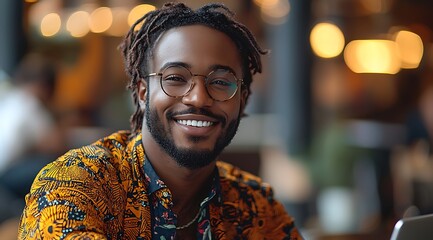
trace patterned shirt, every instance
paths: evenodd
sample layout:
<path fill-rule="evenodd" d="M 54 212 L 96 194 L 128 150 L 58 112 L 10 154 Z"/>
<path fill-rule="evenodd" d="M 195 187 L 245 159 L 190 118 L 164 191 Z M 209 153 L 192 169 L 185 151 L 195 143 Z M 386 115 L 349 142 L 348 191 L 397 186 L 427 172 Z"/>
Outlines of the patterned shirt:
<path fill-rule="evenodd" d="M 130 132 L 120 131 L 87 146 L 70 151 L 42 169 L 36 178 L 26 199 L 26 206 L 22 215 L 19 230 L 19 239 L 173 239 L 176 233 L 176 216 L 170 209 L 172 205 L 170 191 L 156 174 L 146 160 L 140 134 L 130 140 Z M 283 206 L 273 198 L 272 189 L 257 177 L 226 163 L 218 161 L 214 183 L 207 198 L 202 202 L 197 230 L 199 239 L 302 239 L 292 219 L 284 210 Z"/>
<path fill-rule="evenodd" d="M 172 196 L 171 192 L 165 184 L 159 177 L 154 170 L 150 162 L 146 160 L 144 163 L 144 169 L 146 181 L 149 183 L 148 188 L 148 194 L 150 197 L 151 206 L 153 239 L 174 239 L 176 232 L 176 216 L 171 209 L 173 207 Z M 198 220 L 197 239 L 204 240 L 212 240 L 209 218 L 209 214 L 208 207 L 211 200 L 220 201 L 220 197 L 216 197 L 219 190 L 219 177 L 216 171 L 212 183 L 211 189 L 207 197 L 201 202 L 198 214 Z"/>

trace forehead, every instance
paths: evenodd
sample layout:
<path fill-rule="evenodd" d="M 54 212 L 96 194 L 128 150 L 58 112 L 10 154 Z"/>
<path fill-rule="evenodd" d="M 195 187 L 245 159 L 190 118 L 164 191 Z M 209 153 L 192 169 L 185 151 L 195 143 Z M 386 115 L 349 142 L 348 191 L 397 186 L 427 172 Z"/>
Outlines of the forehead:
<path fill-rule="evenodd" d="M 196 71 L 203 71 L 211 66 L 218 65 L 228 66 L 234 70 L 237 74 L 241 74 L 241 58 L 237 47 L 230 37 L 224 33 L 203 25 L 192 25 L 173 28 L 163 33 L 157 41 L 153 51 L 153 57 L 150 62 L 151 69 L 155 71 L 159 70 L 168 63 L 175 62 L 181 62 L 191 66 L 191 70 Z"/>

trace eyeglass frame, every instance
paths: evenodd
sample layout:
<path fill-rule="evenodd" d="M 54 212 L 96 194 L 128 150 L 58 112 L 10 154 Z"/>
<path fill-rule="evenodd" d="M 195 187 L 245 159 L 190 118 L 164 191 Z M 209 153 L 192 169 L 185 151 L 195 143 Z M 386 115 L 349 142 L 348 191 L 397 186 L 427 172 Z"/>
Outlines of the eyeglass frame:
<path fill-rule="evenodd" d="M 160 87 L 167 96 L 174 98 L 180 98 L 185 96 L 191 92 L 195 85 L 195 83 L 192 79 L 195 77 L 204 77 L 205 88 L 207 93 L 214 101 L 223 102 L 227 101 L 231 99 L 235 96 L 237 92 L 240 87 L 239 85 L 243 85 L 244 83 L 243 78 L 238 78 L 233 71 L 223 68 L 218 68 L 211 71 L 206 75 L 198 74 L 193 74 L 187 67 L 180 65 L 170 65 L 163 68 L 160 72 L 156 72 L 148 74 L 144 76 L 146 78 L 155 76 L 159 76 Z M 166 91 L 163 86 L 162 81 L 163 72 L 169 68 L 171 68 L 172 67 L 177 67 L 182 68 L 188 71 L 190 74 L 191 83 L 189 88 L 184 94 L 179 96 L 175 96 L 169 95 Z M 231 74 L 232 74 L 236 81 L 236 89 L 230 97 L 224 100 L 218 100 L 213 97 L 209 92 L 208 87 L 207 89 L 208 83 L 208 77 L 212 74 L 219 70 L 225 70 Z"/>

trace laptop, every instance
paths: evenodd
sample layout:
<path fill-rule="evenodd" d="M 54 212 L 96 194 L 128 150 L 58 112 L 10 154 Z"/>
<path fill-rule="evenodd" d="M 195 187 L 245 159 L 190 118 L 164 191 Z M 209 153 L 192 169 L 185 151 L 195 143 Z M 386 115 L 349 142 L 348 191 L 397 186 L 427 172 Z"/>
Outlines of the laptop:
<path fill-rule="evenodd" d="M 390 240 L 433 240 L 433 214 L 428 214 L 414 217 L 402 218 L 395 224 Z"/>

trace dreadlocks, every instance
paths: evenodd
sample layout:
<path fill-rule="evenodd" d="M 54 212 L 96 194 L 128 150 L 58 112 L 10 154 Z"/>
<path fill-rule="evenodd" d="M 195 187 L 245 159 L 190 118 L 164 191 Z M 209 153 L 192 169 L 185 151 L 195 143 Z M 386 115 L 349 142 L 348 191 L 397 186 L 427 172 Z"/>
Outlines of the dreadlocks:
<path fill-rule="evenodd" d="M 234 14 L 228 8 L 221 4 L 208 4 L 194 11 L 182 3 L 166 3 L 163 7 L 154 11 L 148 13 L 142 17 L 133 25 L 120 46 L 124 59 L 126 72 L 129 78 L 128 87 L 132 92 L 132 96 L 136 110 L 130 119 L 132 131 L 136 133 L 141 129 L 144 114 L 138 103 L 139 98 L 138 93 L 137 83 L 149 73 L 147 62 L 151 57 L 151 52 L 158 37 L 164 32 L 172 28 L 197 24 L 201 24 L 222 32 L 229 36 L 239 49 L 239 53 L 242 60 L 242 66 L 244 85 L 248 91 L 248 97 L 250 94 L 250 87 L 252 80 L 252 75 L 261 72 L 261 62 L 260 55 L 268 52 L 262 50 L 249 30 L 245 26 L 234 19 Z"/>

